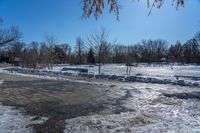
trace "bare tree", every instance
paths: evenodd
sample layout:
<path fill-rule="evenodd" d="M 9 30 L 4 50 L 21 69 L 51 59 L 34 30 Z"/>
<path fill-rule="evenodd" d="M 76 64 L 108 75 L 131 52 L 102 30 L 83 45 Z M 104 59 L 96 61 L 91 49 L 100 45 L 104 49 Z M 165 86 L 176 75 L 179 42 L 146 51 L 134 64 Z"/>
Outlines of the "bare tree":
<path fill-rule="evenodd" d="M 79 36 L 76 40 L 76 44 L 75 48 L 78 54 L 79 62 L 77 63 L 82 64 L 82 55 L 85 47 L 83 39 L 80 37 Z"/>
<path fill-rule="evenodd" d="M 142 43 L 142 60 L 145 62 L 160 62 L 162 58 L 165 58 L 166 57 L 167 47 L 167 41 L 160 39 L 156 39 L 158 40 L 143 40 Z"/>
<path fill-rule="evenodd" d="M 19 40 L 22 34 L 21 33 L 18 28 L 19 27 L 13 27 L 15 26 L 12 27 L 8 29 L 0 29 L 0 46 L 2 46 L 2 45 L 17 41 Z"/>
<path fill-rule="evenodd" d="M 101 32 L 94 32 L 89 36 L 87 37 L 88 45 L 95 50 L 96 55 L 98 59 L 99 70 L 99 74 L 100 74 L 102 58 L 105 55 L 103 55 L 107 50 L 110 46 L 111 45 L 108 41 L 109 34 L 108 33 L 105 29 L 102 28 L 100 31 Z"/>
<path fill-rule="evenodd" d="M 47 35 L 46 38 L 46 43 L 48 47 L 48 50 L 46 52 L 47 56 L 46 54 L 47 57 L 46 57 L 48 64 L 48 68 L 51 69 L 52 69 L 54 60 L 55 58 L 53 49 L 56 44 L 56 40 L 57 40 L 55 36 L 53 35 Z"/>
<path fill-rule="evenodd" d="M 46 67 L 49 66 L 49 56 L 50 52 L 49 54 L 49 49 L 46 43 L 43 42 L 42 44 L 41 42 L 39 54 L 39 61 L 41 66 L 42 64 L 42 67 Z"/>
<path fill-rule="evenodd" d="M 32 65 L 34 69 L 37 67 L 39 55 L 39 44 L 36 42 L 32 42 L 31 45 L 31 47 L 29 51 L 30 53 L 30 57 L 29 57 L 32 61 Z"/>
<path fill-rule="evenodd" d="M 49 47 L 56 45 L 56 41 L 57 41 L 56 37 L 52 34 L 53 35 L 46 35 L 45 39 L 48 46 Z"/>
<path fill-rule="evenodd" d="M 113 62 L 116 63 L 124 63 L 125 60 L 126 62 L 126 58 L 127 52 L 126 47 L 127 46 L 123 45 L 117 44 L 119 45 L 115 45 L 112 50 L 113 56 Z"/>
<path fill-rule="evenodd" d="M 13 65 L 13 61 L 16 59 L 14 58 L 21 58 L 22 54 L 22 50 L 23 50 L 25 44 L 24 44 L 20 42 L 15 42 L 17 43 L 13 43 L 9 49 L 8 53 L 9 55 L 10 60 L 12 63 Z"/>
<path fill-rule="evenodd" d="M 200 45 L 199 45 L 197 40 L 193 38 L 187 41 L 186 42 L 183 46 L 183 53 L 184 59 L 186 63 L 200 63 L 199 57 L 200 51 Z"/>

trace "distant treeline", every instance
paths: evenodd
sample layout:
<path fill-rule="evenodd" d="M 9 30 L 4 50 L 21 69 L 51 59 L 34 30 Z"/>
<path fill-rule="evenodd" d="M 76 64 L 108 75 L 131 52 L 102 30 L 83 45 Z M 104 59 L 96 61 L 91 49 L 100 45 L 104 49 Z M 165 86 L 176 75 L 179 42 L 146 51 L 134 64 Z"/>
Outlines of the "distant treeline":
<path fill-rule="evenodd" d="M 41 43 L 37 42 L 33 42 L 30 44 L 26 44 L 22 42 L 13 42 L 10 44 L 3 47 L 0 53 L 0 60 L 12 63 L 19 62 L 21 66 L 34 68 L 39 67 L 47 67 L 51 68 L 53 64 L 63 64 L 67 63 L 72 64 L 84 64 L 107 63 L 125 63 L 127 64 L 143 62 L 149 63 L 174 62 L 185 64 L 183 63 L 195 63 L 200 64 L 200 33 L 197 33 L 193 38 L 189 40 L 184 43 L 178 41 L 174 44 L 169 45 L 166 41 L 161 39 L 153 40 L 144 40 L 137 44 L 130 45 L 122 44 L 118 44 L 109 42 L 106 34 L 104 30 L 100 31 L 102 32 L 92 34 L 84 40 L 78 36 L 75 47 L 69 44 L 57 44 L 54 36 L 50 36 L 46 37 L 46 41 Z"/>

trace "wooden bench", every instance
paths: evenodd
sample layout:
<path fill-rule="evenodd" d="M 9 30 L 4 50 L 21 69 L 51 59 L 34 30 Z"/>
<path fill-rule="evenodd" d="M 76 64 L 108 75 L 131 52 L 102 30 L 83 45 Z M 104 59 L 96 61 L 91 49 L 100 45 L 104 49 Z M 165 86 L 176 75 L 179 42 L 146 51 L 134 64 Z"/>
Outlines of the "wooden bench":
<path fill-rule="evenodd" d="M 88 69 L 80 68 L 64 68 L 60 71 L 76 71 L 84 73 L 88 73 Z"/>

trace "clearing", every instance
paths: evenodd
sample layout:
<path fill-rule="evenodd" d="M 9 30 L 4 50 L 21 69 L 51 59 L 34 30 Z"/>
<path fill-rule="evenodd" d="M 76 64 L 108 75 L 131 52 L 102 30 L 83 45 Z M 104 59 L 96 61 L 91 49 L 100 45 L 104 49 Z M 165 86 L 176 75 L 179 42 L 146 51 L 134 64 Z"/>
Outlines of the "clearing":
<path fill-rule="evenodd" d="M 107 80 L 92 78 L 84 78 L 72 76 L 63 76 L 62 79 L 51 76 L 44 76 L 28 73 L 10 73 L 1 69 L 0 76 L 0 101 L 1 105 L 0 112 L 0 132 L 58 132 L 56 133 L 65 132 L 83 132 L 97 132 L 99 131 L 104 133 L 111 132 L 195 132 L 200 132 L 200 88 L 186 85 L 182 86 L 173 84 L 167 84 L 136 82 L 124 82 L 116 80 Z"/>

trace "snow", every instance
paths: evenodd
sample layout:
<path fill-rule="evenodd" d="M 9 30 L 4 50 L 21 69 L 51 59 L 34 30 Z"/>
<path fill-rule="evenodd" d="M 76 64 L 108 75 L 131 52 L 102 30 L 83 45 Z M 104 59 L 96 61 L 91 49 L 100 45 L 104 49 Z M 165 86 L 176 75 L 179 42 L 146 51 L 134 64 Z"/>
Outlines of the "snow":
<path fill-rule="evenodd" d="M 28 126 L 32 124 L 37 124 L 42 123 L 48 119 L 44 117 L 41 117 L 43 118 L 37 120 L 33 120 L 34 116 L 32 116 L 24 115 L 23 112 L 24 112 L 21 108 L 20 110 L 9 106 L 6 106 L 0 105 L 0 133 L 32 133 L 33 131 L 31 127 Z"/>
<path fill-rule="evenodd" d="M 0 85 L 3 84 L 4 81 L 2 80 L 0 80 Z"/>
<path fill-rule="evenodd" d="M 147 133 L 164 132 L 175 133 L 180 132 L 184 133 L 193 132 L 199 132 L 200 130 L 199 123 L 189 123 L 193 121 L 187 120 L 186 121 L 187 118 L 180 119 L 178 118 L 173 118 L 173 122 L 169 119 L 162 119 L 157 116 L 156 115 L 153 119 L 149 114 L 143 114 L 127 113 L 123 113 L 119 115 L 104 115 L 106 116 L 98 115 L 93 116 L 76 118 L 74 119 L 66 120 L 66 126 L 65 133 L 71 132 L 72 133 L 77 133 L 75 132 L 83 133 L 87 132 L 88 133 L 101 132 L 105 133 L 108 132 L 112 133 L 117 132 L 127 132 L 142 133 L 149 132 Z"/>
<path fill-rule="evenodd" d="M 131 75 L 129 76 L 142 75 L 152 77 L 173 77 L 174 75 L 191 76 L 197 76 L 197 78 L 200 74 L 200 66 L 194 65 L 167 65 L 149 64 L 138 64 L 138 66 L 136 67 L 131 67 Z M 127 66 L 126 68 L 125 64 L 107 64 L 101 66 L 101 73 L 105 75 L 118 75 L 122 76 L 122 75 L 126 76 L 126 72 Z M 66 65 L 62 64 L 64 65 L 54 65 L 53 67 L 53 71 L 61 71 L 63 67 L 64 69 L 65 67 L 76 68 L 85 68 L 89 70 L 89 73 L 96 74 L 98 74 L 98 66 L 94 65 L 93 66 L 89 65 Z"/>
<path fill-rule="evenodd" d="M 100 84 L 97 82 L 91 82 L 93 83 L 83 80 L 70 79 L 66 77 L 63 77 L 63 75 L 58 75 L 61 74 L 61 73 L 56 72 L 48 71 L 33 69 L 17 67 L 7 67 L 5 68 L 0 68 L 0 73 L 2 73 L 12 75 L 16 75 L 25 77 L 29 77 L 42 79 L 53 80 L 63 80 L 71 82 L 87 83 L 92 84 Z M 78 74 L 74 75 L 68 74 L 72 76 L 78 76 L 76 75 Z M 13 70 L 8 70 L 8 69 L 12 69 Z"/>
<path fill-rule="evenodd" d="M 22 133 L 27 133 L 31 132 L 31 129 L 30 128 L 26 128 L 30 122 L 31 118 L 32 117 L 24 116 L 23 116 L 21 112 L 19 110 L 13 109 L 11 108 L 13 107 L 4 106 L 0 105 L 0 119 L 1 117 L 0 124 L 0 132 L 3 133 L 9 132 L 12 133 L 19 133 L 24 132 Z"/>
<path fill-rule="evenodd" d="M 193 86 L 199 86 L 200 84 L 200 66 L 196 65 L 165 65 L 151 64 L 153 65 L 145 64 L 140 64 L 136 67 L 131 67 L 131 72 L 129 76 L 126 75 L 126 71 L 127 67 L 123 64 L 110 64 L 102 65 L 101 68 L 101 75 L 98 75 L 98 66 L 92 65 L 94 66 L 88 65 L 62 65 L 54 66 L 52 71 L 57 72 L 61 72 L 62 68 L 69 68 L 67 67 L 74 68 L 83 68 L 88 69 L 88 74 L 82 73 L 79 74 L 79 76 L 88 77 L 93 77 L 103 79 L 108 79 L 124 81 L 125 79 L 126 77 L 128 81 L 137 82 L 144 82 L 148 83 L 148 82 L 152 83 L 167 84 L 173 84 Z M 71 73 L 69 71 L 65 73 Z"/>
<path fill-rule="evenodd" d="M 180 132 L 184 133 L 191 132 L 200 132 L 200 112 L 199 99 L 190 97 L 187 99 L 175 97 L 169 97 L 162 95 L 165 93 L 169 95 L 174 94 L 191 94 L 199 91 L 200 83 L 200 66 L 196 65 L 166 65 L 162 66 L 156 65 L 141 64 L 137 67 L 133 67 L 130 76 L 126 76 L 126 66 L 122 64 L 118 65 L 117 64 L 103 65 L 101 68 L 102 74 L 98 76 L 98 66 L 80 65 L 66 65 L 53 66 L 53 70 L 38 70 L 22 68 L 14 68 L 14 70 L 0 69 L 0 73 L 6 73 L 16 75 L 27 76 L 47 79 L 75 81 L 80 82 L 88 82 L 84 80 L 68 79 L 68 76 L 78 76 L 97 79 L 105 79 L 111 84 L 115 84 L 115 89 L 110 89 L 109 97 L 113 98 L 126 95 L 127 89 L 131 96 L 124 101 L 122 106 L 128 109 L 136 111 L 130 112 L 126 112 L 118 114 L 108 113 L 88 116 L 84 116 L 66 120 L 66 127 L 65 132 L 84 132 L 90 133 L 97 132 L 134 132 L 138 133 L 143 132 Z M 13 117 L 17 120 L 24 120 L 22 121 L 16 121 L 18 126 L 25 125 L 29 119 L 17 112 L 18 116 L 14 116 L 8 110 L 9 117 L 2 117 L 3 119 L 0 124 L 0 131 L 9 128 L 9 124 L 1 124 L 4 121 L 8 121 Z M 85 68 L 89 70 L 89 73 L 79 73 L 70 71 L 66 72 L 61 71 L 63 67 Z M 97 83 L 99 82 L 93 79 L 91 83 Z M 123 82 L 112 82 L 113 80 L 121 81 Z M 7 110 L 11 108 L 3 107 Z M 0 84 L 4 83 L 0 80 Z M 18 131 L 17 127 L 14 131 Z M 2 114 L 0 108 L 0 115 Z"/>
<path fill-rule="evenodd" d="M 128 77 L 125 73 L 126 73 L 126 66 L 122 64 L 119 65 L 115 64 L 103 65 L 101 68 L 102 74 L 98 76 L 98 66 L 82 65 L 66 65 L 62 64 L 64 65 L 54 65 L 52 70 L 40 69 L 34 69 L 22 68 L 18 67 L 10 68 L 11 70 L 7 71 L 2 69 L 0 71 L 5 73 L 14 74 L 25 76 L 41 78 L 45 79 L 62 80 L 70 80 L 65 77 L 68 76 L 72 76 L 74 77 L 79 76 L 88 78 L 105 79 L 122 81 L 131 82 L 153 83 L 158 84 L 168 84 L 184 86 L 199 87 L 200 85 L 200 66 L 194 65 L 184 65 L 180 66 L 176 65 L 161 65 L 163 66 L 157 65 L 140 64 L 136 67 L 132 67 L 131 73 Z M 80 73 L 72 71 L 61 71 L 62 69 L 67 67 L 72 68 L 81 68 L 88 69 L 89 73 Z M 7 70 L 9 69 L 8 67 Z"/>
<path fill-rule="evenodd" d="M 198 91 L 200 88 L 194 88 L 184 87 L 172 85 L 161 85 L 141 83 L 131 84 L 124 83 L 122 84 L 116 84 L 121 90 L 115 89 L 115 94 L 124 95 L 125 90 L 129 90 L 131 97 L 124 101 L 122 106 L 136 111 L 131 112 L 127 112 L 118 114 L 107 114 L 87 116 L 80 117 L 66 120 L 66 126 L 65 133 L 69 132 L 74 133 L 78 132 L 82 133 L 86 132 L 88 133 L 99 132 L 112 132 L 110 133 L 119 132 L 126 132 L 143 133 L 148 132 L 152 133 L 159 132 L 169 132 L 175 133 L 180 132 L 184 133 L 193 132 L 200 132 L 200 108 L 199 103 L 199 99 L 190 99 L 186 100 L 175 98 L 170 98 L 160 95 L 165 92 L 171 93 L 178 92 L 176 93 L 183 92 Z"/>

